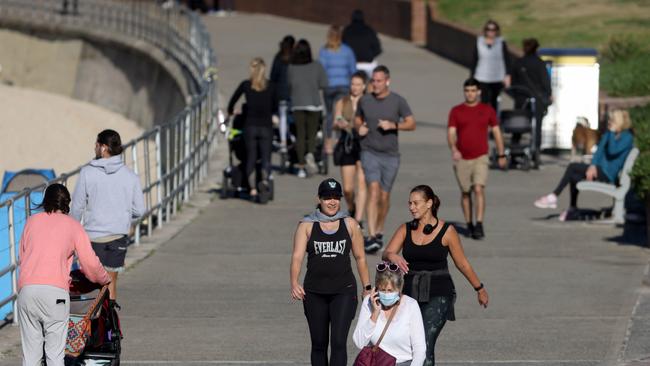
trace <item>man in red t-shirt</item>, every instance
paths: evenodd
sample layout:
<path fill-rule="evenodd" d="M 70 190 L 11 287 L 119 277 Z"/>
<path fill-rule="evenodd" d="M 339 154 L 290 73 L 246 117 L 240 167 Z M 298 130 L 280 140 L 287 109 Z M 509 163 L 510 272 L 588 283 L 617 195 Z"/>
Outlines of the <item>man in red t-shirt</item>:
<path fill-rule="evenodd" d="M 456 178 L 461 189 L 463 214 L 467 223 L 468 234 L 475 239 L 481 239 L 485 236 L 483 226 L 483 220 L 485 208 L 485 197 L 484 188 L 487 182 L 489 168 L 488 145 L 488 130 L 492 131 L 498 152 L 498 163 L 500 167 L 504 168 L 506 164 L 503 141 L 495 110 L 489 105 L 480 102 L 480 84 L 474 77 L 464 81 L 464 92 L 465 102 L 452 108 L 449 115 L 448 128 L 448 143 L 452 153 Z M 473 216 L 472 191 L 474 192 L 476 203 L 476 224 L 473 224 Z"/>

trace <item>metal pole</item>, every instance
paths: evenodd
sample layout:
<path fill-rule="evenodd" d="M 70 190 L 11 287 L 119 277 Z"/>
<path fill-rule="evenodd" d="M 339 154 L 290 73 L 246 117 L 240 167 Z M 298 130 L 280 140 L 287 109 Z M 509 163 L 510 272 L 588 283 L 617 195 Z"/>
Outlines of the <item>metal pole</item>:
<path fill-rule="evenodd" d="M 8 206 L 8 217 L 9 225 L 8 229 L 9 235 L 10 253 L 10 257 L 11 265 L 13 268 L 11 271 L 11 287 L 12 295 L 14 298 L 12 305 L 13 309 L 13 317 L 16 324 L 18 323 L 17 314 L 17 305 L 16 301 L 17 293 L 17 261 L 15 233 L 14 203 L 15 202 L 10 198 Z"/>
<path fill-rule="evenodd" d="M 148 213 L 151 210 L 152 204 L 152 195 L 151 188 L 152 190 L 151 178 L 150 165 L 149 142 L 149 138 L 148 136 L 143 140 L 144 146 L 144 156 L 145 160 L 144 162 L 145 168 L 145 173 L 146 197 L 147 198 L 146 205 L 146 209 Z M 150 213 L 147 219 L 147 235 L 150 236 L 152 235 L 152 221 L 153 217 Z"/>
<path fill-rule="evenodd" d="M 162 195 L 162 170 L 161 147 L 161 129 L 159 125 L 156 130 L 155 139 L 156 168 L 157 182 L 157 204 L 158 208 L 157 212 L 158 218 L 157 223 L 157 227 L 161 228 L 163 224 L 163 220 Z"/>
<path fill-rule="evenodd" d="M 189 109 L 185 119 L 184 126 L 184 132 L 185 136 L 184 143 L 184 172 L 185 170 L 183 185 L 184 183 L 184 195 L 183 199 L 186 203 L 188 201 L 190 192 L 189 188 L 190 172 L 190 163 L 189 159 L 190 155 L 190 137 L 191 115 L 191 111 Z"/>
<path fill-rule="evenodd" d="M 132 156 L 133 170 L 135 174 L 138 178 L 139 180 L 139 173 L 137 155 L 137 141 L 131 148 Z M 134 238 L 135 240 L 135 245 L 138 246 L 140 245 L 140 227 L 141 225 L 139 221 L 135 228 Z"/>

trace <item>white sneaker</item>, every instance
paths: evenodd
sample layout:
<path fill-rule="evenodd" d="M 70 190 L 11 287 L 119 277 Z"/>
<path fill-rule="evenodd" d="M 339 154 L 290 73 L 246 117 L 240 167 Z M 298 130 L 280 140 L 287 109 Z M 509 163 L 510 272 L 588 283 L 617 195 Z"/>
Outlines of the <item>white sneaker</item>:
<path fill-rule="evenodd" d="M 546 209 L 556 209 L 557 207 L 557 196 L 552 193 L 541 197 L 534 202 L 534 205 L 539 208 Z"/>
<path fill-rule="evenodd" d="M 306 173 L 305 169 L 302 168 L 298 170 L 297 175 L 298 178 L 303 178 L 301 179 L 307 178 L 307 171 Z"/>
<path fill-rule="evenodd" d="M 308 173 L 312 175 L 317 173 L 318 171 L 318 166 L 315 161 L 314 155 L 311 153 L 309 153 L 305 155 L 306 168 L 308 172 Z"/>

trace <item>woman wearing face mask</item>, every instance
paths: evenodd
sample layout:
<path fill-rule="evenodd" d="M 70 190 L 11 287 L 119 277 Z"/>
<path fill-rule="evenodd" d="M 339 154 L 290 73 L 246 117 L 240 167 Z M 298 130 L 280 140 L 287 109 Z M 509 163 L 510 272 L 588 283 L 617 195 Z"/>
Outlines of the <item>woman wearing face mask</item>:
<path fill-rule="evenodd" d="M 425 360 L 426 349 L 425 336 L 421 313 L 417 301 L 410 297 L 401 293 L 404 281 L 402 273 L 397 264 L 386 262 L 379 262 L 376 268 L 375 286 L 369 296 L 365 297 L 362 303 L 359 319 L 353 334 L 353 340 L 356 346 L 361 349 L 370 344 L 375 345 L 379 340 L 389 319 L 391 320 L 379 345 L 381 349 L 396 359 L 396 366 L 422 366 Z"/>
<path fill-rule="evenodd" d="M 326 365 L 347 365 L 347 338 L 351 323 L 355 315 L 357 303 L 357 288 L 350 261 L 350 251 L 354 255 L 361 282 L 364 286 L 364 297 L 371 289 L 363 244 L 363 237 L 357 222 L 339 209 L 342 192 L 340 183 L 330 177 L 319 184 L 318 193 L 319 205 L 313 213 L 304 217 L 297 227 L 294 237 L 294 246 L 290 271 L 291 295 L 294 300 L 302 300 L 311 338 L 311 364 L 315 366 Z M 299 276 L 305 253 L 307 253 L 307 270 L 302 287 L 299 283 Z M 328 362 L 328 346 L 331 346 L 331 356 Z"/>
<path fill-rule="evenodd" d="M 591 164 L 581 163 L 572 163 L 568 165 L 562 178 L 553 192 L 543 196 L 533 203 L 537 208 L 557 208 L 558 197 L 568 184 L 570 188 L 570 207 L 559 215 L 560 221 L 565 221 L 568 215 L 576 210 L 578 193 L 577 183 L 583 180 L 605 182 L 610 183 L 615 182 L 623 166 L 628 154 L 633 148 L 633 136 L 630 131 L 631 123 L 628 111 L 618 109 L 610 112 L 608 123 L 608 130 L 600 139 L 597 150 L 592 159 Z"/>
<path fill-rule="evenodd" d="M 437 217 L 440 200 L 428 185 L 419 185 L 411 190 L 409 198 L 409 208 L 413 220 L 400 226 L 395 233 L 383 255 L 383 259 L 396 263 L 405 274 L 404 293 L 418 301 L 424 324 L 426 343 L 426 366 L 435 365 L 434 353 L 436 340 L 447 320 L 455 320 L 454 312 L 455 290 L 453 282 L 448 270 L 447 258 L 450 254 L 455 265 L 476 291 L 479 305 L 488 307 L 488 293 L 465 256 L 458 234 L 453 226 Z"/>

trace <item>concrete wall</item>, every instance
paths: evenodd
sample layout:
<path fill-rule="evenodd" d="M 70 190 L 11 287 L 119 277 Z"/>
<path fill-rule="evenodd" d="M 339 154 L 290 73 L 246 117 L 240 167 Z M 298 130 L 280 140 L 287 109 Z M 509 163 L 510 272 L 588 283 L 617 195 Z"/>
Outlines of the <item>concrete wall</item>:
<path fill-rule="evenodd" d="M 51 92 L 99 105 L 135 121 L 145 129 L 166 121 L 184 108 L 187 86 L 179 84 L 179 78 L 173 76 L 154 58 L 140 50 L 116 43 L 87 39 L 77 39 L 64 35 L 42 32 L 23 33 L 10 30 L 0 30 L 0 42 L 3 46 L 3 52 L 0 52 L 0 64 L 3 70 L 0 79 L 18 86 Z"/>

